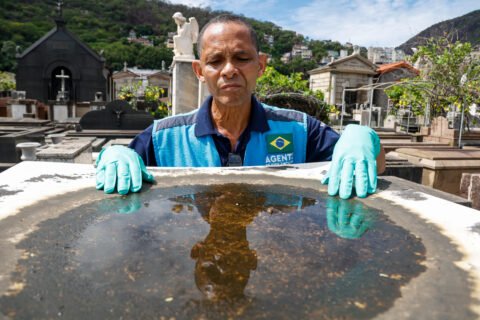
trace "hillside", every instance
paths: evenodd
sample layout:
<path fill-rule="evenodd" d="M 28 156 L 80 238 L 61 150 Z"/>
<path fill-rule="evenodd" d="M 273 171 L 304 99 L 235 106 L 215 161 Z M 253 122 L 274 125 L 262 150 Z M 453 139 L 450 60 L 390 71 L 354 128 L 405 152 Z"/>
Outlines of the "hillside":
<path fill-rule="evenodd" d="M 425 43 L 426 39 L 440 37 L 446 34 L 454 37 L 454 39 L 464 42 L 469 42 L 473 45 L 480 45 L 480 10 L 477 10 L 460 17 L 438 23 L 426 29 L 399 46 L 399 48 L 406 52 L 408 54 L 412 54 L 411 48 L 415 48 Z"/>
<path fill-rule="evenodd" d="M 103 53 L 109 67 L 114 70 L 122 69 L 124 60 L 131 66 L 146 68 L 160 68 L 162 59 L 169 65 L 172 59 L 172 50 L 165 47 L 168 32 L 175 32 L 177 28 L 171 16 L 179 10 L 186 17 L 196 17 L 201 26 L 221 12 L 208 9 L 190 7 L 157 0 L 64 0 L 63 15 L 67 23 L 67 28 L 96 51 Z M 0 71 L 15 71 L 15 51 L 22 51 L 54 27 L 53 18 L 56 14 L 56 0 L 1 0 L 0 5 Z M 309 64 L 297 61 L 295 65 L 286 67 L 280 64 L 279 59 L 284 52 L 290 51 L 294 43 L 305 43 L 312 49 L 316 60 L 320 60 L 328 50 L 338 50 L 343 48 L 339 42 L 310 40 L 292 31 L 284 30 L 272 23 L 248 19 L 258 32 L 261 50 L 272 55 L 276 64 L 285 72 L 309 70 L 316 66 L 316 62 L 312 60 Z M 137 44 L 128 43 L 127 38 L 131 29 L 139 36 L 145 36 L 154 43 L 155 47 L 147 47 Z M 265 34 L 272 35 L 276 41 L 271 47 L 264 38 Z"/>

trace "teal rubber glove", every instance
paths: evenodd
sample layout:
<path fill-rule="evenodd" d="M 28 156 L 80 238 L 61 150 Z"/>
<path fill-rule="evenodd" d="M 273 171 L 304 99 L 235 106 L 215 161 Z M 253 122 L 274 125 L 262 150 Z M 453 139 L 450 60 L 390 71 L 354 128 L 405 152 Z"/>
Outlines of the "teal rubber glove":
<path fill-rule="evenodd" d="M 368 219 L 362 204 L 358 202 L 352 204 L 352 202 L 343 199 L 333 198 L 328 198 L 326 201 L 327 221 L 328 229 L 340 237 L 347 239 L 358 239 L 370 228 L 372 221 Z"/>
<path fill-rule="evenodd" d="M 341 199 L 348 199 L 351 195 L 355 176 L 355 188 L 357 197 L 362 198 L 376 191 L 377 181 L 377 168 L 376 159 L 380 152 L 380 140 L 375 131 L 368 127 L 357 125 L 348 125 L 342 134 L 334 149 L 330 168 L 327 174 L 322 180 L 323 185 L 328 183 L 328 195 L 335 196 L 338 192 Z"/>
<path fill-rule="evenodd" d="M 141 190 L 142 184 L 142 180 L 149 182 L 153 182 L 154 178 L 152 174 L 148 172 L 141 157 L 132 149 L 122 146 L 112 146 L 102 150 L 99 155 L 96 162 L 97 169 L 96 174 L 96 189 L 104 189 L 104 193 L 113 193 L 117 188 L 118 194 L 126 194 L 129 192 L 137 192 Z"/>

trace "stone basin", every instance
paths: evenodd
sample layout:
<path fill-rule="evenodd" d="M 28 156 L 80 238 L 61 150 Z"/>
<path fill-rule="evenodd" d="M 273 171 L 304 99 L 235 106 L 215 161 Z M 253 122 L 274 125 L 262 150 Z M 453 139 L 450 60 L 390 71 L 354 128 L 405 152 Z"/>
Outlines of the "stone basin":
<path fill-rule="evenodd" d="M 453 319 L 477 319 L 479 310 L 479 265 L 480 215 L 477 211 L 416 190 L 413 184 L 401 184 L 387 177 L 379 181 L 379 193 L 367 198 L 343 200 L 325 195 L 326 188 L 318 182 L 327 164 L 270 168 L 152 169 L 157 181 L 155 185 L 146 185 L 140 193 L 126 196 L 106 195 L 94 189 L 94 169 L 87 165 L 35 162 L 24 162 L 0 174 L 0 312 L 8 318 L 50 318 L 83 319 L 87 318 L 242 319 Z"/>

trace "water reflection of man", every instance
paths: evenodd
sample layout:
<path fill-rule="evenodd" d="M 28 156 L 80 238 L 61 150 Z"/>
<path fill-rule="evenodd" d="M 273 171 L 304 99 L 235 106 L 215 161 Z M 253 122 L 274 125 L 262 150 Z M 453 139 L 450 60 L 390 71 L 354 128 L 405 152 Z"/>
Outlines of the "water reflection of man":
<path fill-rule="evenodd" d="M 210 231 L 206 238 L 194 246 L 191 251 L 191 258 L 196 260 L 195 271 L 195 281 L 198 288 L 209 300 L 218 300 L 242 298 L 250 276 L 250 271 L 256 269 L 257 263 L 256 251 L 249 248 L 247 237 L 247 227 L 254 219 L 262 209 L 261 203 L 262 199 L 256 204 L 243 209 L 244 199 L 235 199 L 232 203 L 231 199 L 238 198 L 235 194 L 228 192 L 216 198 L 208 213 L 204 218 L 210 225 Z M 239 207 L 231 204 L 242 203 Z"/>
<path fill-rule="evenodd" d="M 219 187 L 215 191 L 202 194 L 196 196 L 194 203 L 204 219 L 210 224 L 210 230 L 205 239 L 194 245 L 191 251 L 191 257 L 196 261 L 195 270 L 195 281 L 199 290 L 211 301 L 228 300 L 237 300 L 244 297 L 244 290 L 250 277 L 251 270 L 255 270 L 257 266 L 257 258 L 256 251 L 250 248 L 247 236 L 247 226 L 251 224 L 260 212 L 270 213 L 292 211 L 314 204 L 313 200 L 295 196 L 283 195 L 283 204 L 280 195 L 276 195 L 275 199 L 261 193 L 256 193 L 237 187 L 233 190 L 225 190 L 225 187 Z"/>

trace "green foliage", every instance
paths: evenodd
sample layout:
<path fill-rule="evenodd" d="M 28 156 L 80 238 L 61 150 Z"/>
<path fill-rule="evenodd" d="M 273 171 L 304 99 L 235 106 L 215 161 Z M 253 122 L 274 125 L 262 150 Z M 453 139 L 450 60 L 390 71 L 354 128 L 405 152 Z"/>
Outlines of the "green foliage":
<path fill-rule="evenodd" d="M 5 72 L 1 72 L 0 70 L 0 92 L 2 91 L 6 91 L 15 89 L 15 82 L 11 75 Z"/>
<path fill-rule="evenodd" d="M 123 86 L 120 90 L 118 95 L 118 99 L 127 101 L 132 107 L 132 108 L 136 110 L 137 108 L 137 104 L 139 96 L 139 90 L 143 82 L 139 81 L 138 81 L 129 86 Z"/>
<path fill-rule="evenodd" d="M 173 58 L 173 54 L 172 50 L 165 47 L 143 47 L 138 53 L 135 60 L 135 64 L 139 67 L 142 68 L 161 69 L 162 61 L 168 63 L 167 65 L 171 64 Z"/>
<path fill-rule="evenodd" d="M 267 67 L 263 75 L 258 79 L 257 84 L 256 91 L 257 95 L 262 96 L 275 93 L 284 92 L 302 92 L 308 90 L 308 81 L 302 79 L 302 74 L 298 73 L 294 73 L 289 76 L 284 75 L 280 73 L 272 67 L 268 66 Z"/>
<path fill-rule="evenodd" d="M 140 65 L 144 68 L 160 68 L 162 59 L 166 61 L 167 65 L 171 64 L 173 54 L 171 49 L 167 49 L 164 45 L 168 32 L 174 32 L 177 28 L 172 18 L 173 13 L 179 11 L 187 17 L 196 17 L 201 27 L 214 16 L 225 12 L 213 11 L 208 8 L 196 8 L 162 1 L 140 0 L 133 1 L 121 0 L 70 0 L 65 2 L 63 13 L 69 30 L 98 52 L 104 50 L 108 66 L 114 70 L 122 70 L 124 60 L 131 66 Z M 275 69 L 286 75 L 295 72 L 305 72 L 316 67 L 321 58 L 325 56 L 327 50 L 338 50 L 343 48 L 340 43 L 327 40 L 323 41 L 309 39 L 293 31 L 284 30 L 272 23 L 248 19 L 258 33 L 261 51 L 272 55 Z M 50 1 L 30 0 L 1 0 L 0 5 L 0 49 L 4 41 L 11 41 L 23 51 L 54 27 L 55 3 Z M 284 65 L 279 59 L 286 52 L 290 52 L 294 44 L 305 44 L 313 50 L 314 61 L 306 61 L 298 59 Z M 155 44 L 154 49 L 144 49 L 140 46 L 126 41 L 130 30 L 135 30 L 138 36 L 148 36 Z M 5 56 L 1 55 L 0 60 L 0 70 L 15 71 L 15 57 L 11 55 Z M 269 45 L 263 35 L 274 36 L 274 45 Z"/>
<path fill-rule="evenodd" d="M 169 102 L 159 101 L 156 107 L 151 111 L 150 112 L 155 119 L 161 119 L 171 115 L 171 105 Z"/>
<path fill-rule="evenodd" d="M 303 80 L 303 73 L 293 73 L 288 76 L 282 74 L 269 65 L 267 67 L 263 75 L 258 79 L 257 83 L 256 92 L 257 96 L 262 97 L 277 93 L 294 92 L 314 96 L 318 99 L 323 100 L 324 96 L 321 91 L 313 91 L 309 89 L 309 84 L 308 80 Z"/>
<path fill-rule="evenodd" d="M 293 73 L 289 76 L 283 75 L 272 67 L 267 67 L 264 74 L 258 79 L 255 94 L 263 102 L 281 107 L 299 110 L 311 115 L 325 122 L 328 122 L 327 114 L 329 110 L 329 106 L 323 101 L 325 95 L 320 91 L 314 91 L 310 90 L 308 80 L 303 80 L 303 73 Z"/>
<path fill-rule="evenodd" d="M 472 47 L 470 43 L 453 42 L 446 37 L 437 39 L 431 39 L 412 56 L 412 63 L 419 62 L 421 74 L 415 78 L 405 80 L 385 92 L 396 105 L 403 106 L 411 106 L 416 114 L 423 114 L 425 108 L 429 103 L 431 111 L 431 117 L 442 115 L 451 110 L 454 106 L 463 108 L 471 104 L 480 102 L 480 58 L 472 54 Z M 466 82 L 461 82 L 462 76 L 466 77 Z"/>
<path fill-rule="evenodd" d="M 3 41 L 5 42 L 0 42 L 0 70 L 11 71 L 15 70 L 16 66 L 16 61 L 15 57 L 16 53 L 16 46 L 14 42 L 12 41 Z"/>
<path fill-rule="evenodd" d="M 134 109 L 144 109 L 148 111 L 157 119 L 163 118 L 171 114 L 171 104 L 167 102 L 161 100 L 161 98 L 165 96 L 165 90 L 157 86 L 151 85 L 146 86 L 143 91 L 143 95 L 141 95 L 140 89 L 142 86 L 142 81 L 134 82 L 131 86 L 125 86 L 121 88 L 118 97 L 119 99 L 127 101 Z"/>

